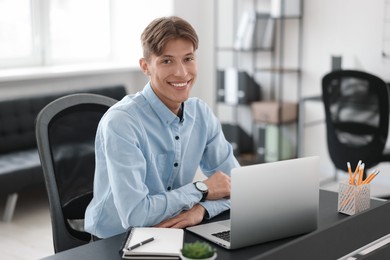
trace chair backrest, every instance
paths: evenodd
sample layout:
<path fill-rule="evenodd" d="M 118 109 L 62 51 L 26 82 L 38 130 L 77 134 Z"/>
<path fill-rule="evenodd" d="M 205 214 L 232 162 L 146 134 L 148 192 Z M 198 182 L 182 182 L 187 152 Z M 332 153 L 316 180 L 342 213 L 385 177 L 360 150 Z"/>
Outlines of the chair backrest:
<path fill-rule="evenodd" d="M 54 250 L 56 253 L 77 246 L 88 243 L 91 235 L 83 231 L 84 214 L 87 206 L 92 198 L 95 161 L 94 143 L 97 126 L 102 116 L 117 100 L 101 95 L 84 93 L 69 95 L 56 99 L 43 108 L 38 115 L 35 121 L 37 145 L 45 179 L 46 187 L 48 194 L 52 226 Z"/>
<path fill-rule="evenodd" d="M 329 154 L 336 168 L 346 171 L 346 164 L 348 161 L 355 166 L 360 159 L 366 164 L 366 168 L 370 168 L 381 162 L 384 148 L 386 143 L 388 133 L 389 111 L 388 91 L 386 83 L 381 79 L 375 76 L 365 72 L 352 70 L 341 70 L 331 72 L 325 75 L 322 80 L 322 94 L 324 105 L 326 118 L 327 140 Z"/>

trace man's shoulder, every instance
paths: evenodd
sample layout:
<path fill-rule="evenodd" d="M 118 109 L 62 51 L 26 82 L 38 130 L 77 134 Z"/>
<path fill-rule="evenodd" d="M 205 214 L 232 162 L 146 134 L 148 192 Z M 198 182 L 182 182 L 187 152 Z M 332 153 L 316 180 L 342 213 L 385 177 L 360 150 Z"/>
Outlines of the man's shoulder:
<path fill-rule="evenodd" d="M 137 94 L 133 95 L 128 95 L 123 98 L 116 103 L 108 109 L 104 116 L 103 115 L 102 121 L 107 122 L 105 123 L 116 121 L 123 121 L 125 117 L 126 118 L 130 118 L 134 119 L 138 118 L 139 108 L 139 106 L 135 100 L 135 98 Z"/>
<path fill-rule="evenodd" d="M 190 97 L 185 103 L 185 105 L 190 106 L 197 109 L 206 109 L 206 110 L 210 109 L 209 105 L 203 100 L 197 97 Z"/>
<path fill-rule="evenodd" d="M 188 99 L 185 104 L 185 110 L 188 109 L 194 111 L 195 111 L 198 113 L 204 114 L 208 114 L 212 113 L 212 111 L 209 105 L 203 100 L 199 98 L 195 97 L 192 97 Z"/>
<path fill-rule="evenodd" d="M 145 98 L 139 93 L 135 93 L 137 94 L 131 94 L 127 95 L 111 107 L 110 110 L 117 110 L 132 111 L 137 108 L 135 107 L 142 105 L 142 104 L 147 102 L 145 102 Z"/>

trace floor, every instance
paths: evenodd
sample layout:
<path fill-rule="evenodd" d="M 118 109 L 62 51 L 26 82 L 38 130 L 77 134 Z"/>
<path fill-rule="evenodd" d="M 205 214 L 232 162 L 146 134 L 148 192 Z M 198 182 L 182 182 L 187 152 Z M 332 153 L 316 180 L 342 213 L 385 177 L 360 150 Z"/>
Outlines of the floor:
<path fill-rule="evenodd" d="M 0 243 L 1 259 L 9 260 L 38 259 L 54 254 L 51 230 L 50 218 L 47 199 L 44 187 L 40 187 L 19 194 L 15 212 L 12 221 L 7 223 L 0 221 Z M 3 214 L 4 206 L 6 197 L 0 195 L 0 209 L 1 217 Z"/>
<path fill-rule="evenodd" d="M 0 222 L 0 245 L 1 259 L 11 260 L 38 259 L 54 254 L 52 240 L 50 218 L 47 199 L 44 187 L 24 192 L 19 195 L 15 213 L 12 221 L 8 223 Z M 333 176 L 322 176 L 321 181 L 323 189 L 337 191 L 338 185 L 338 181 L 334 181 Z M 380 195 L 383 191 L 383 187 L 372 185 L 372 196 Z M 0 216 L 2 216 L 5 201 L 5 197 L 0 197 Z M 340 175 L 339 182 L 346 176 Z"/>

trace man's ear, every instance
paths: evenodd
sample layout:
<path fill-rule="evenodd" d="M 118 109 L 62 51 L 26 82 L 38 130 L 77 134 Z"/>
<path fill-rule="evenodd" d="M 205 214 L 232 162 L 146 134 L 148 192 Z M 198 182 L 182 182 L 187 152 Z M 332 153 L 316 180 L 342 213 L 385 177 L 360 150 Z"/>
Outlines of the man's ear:
<path fill-rule="evenodd" d="M 139 60 L 139 64 L 141 69 L 145 75 L 149 76 L 150 74 L 149 70 L 148 69 L 148 65 L 146 60 L 144 59 L 146 58 L 142 58 Z"/>

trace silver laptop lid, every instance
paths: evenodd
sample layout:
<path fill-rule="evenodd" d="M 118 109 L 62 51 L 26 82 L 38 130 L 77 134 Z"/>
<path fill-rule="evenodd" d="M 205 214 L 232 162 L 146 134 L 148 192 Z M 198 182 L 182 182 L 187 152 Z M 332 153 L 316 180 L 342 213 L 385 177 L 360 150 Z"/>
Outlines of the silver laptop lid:
<path fill-rule="evenodd" d="M 231 248 L 236 248 L 296 235 L 312 231 L 317 228 L 318 216 L 319 194 L 319 156 L 309 157 L 241 167 L 232 170 L 231 178 Z"/>

